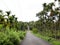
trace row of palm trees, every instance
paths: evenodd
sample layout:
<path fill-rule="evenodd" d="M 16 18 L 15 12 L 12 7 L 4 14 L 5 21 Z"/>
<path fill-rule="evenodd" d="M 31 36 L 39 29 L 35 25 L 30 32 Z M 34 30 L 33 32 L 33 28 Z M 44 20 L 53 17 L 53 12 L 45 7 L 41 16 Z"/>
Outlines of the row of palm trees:
<path fill-rule="evenodd" d="M 4 13 L 1 9 L 0 12 L 0 26 L 2 23 L 3 27 L 2 29 L 6 29 L 6 27 L 9 27 L 11 29 L 12 28 L 16 28 L 17 24 L 18 20 L 17 22 L 17 17 L 14 16 L 16 15 L 11 15 L 11 11 L 6 11 L 6 13 Z"/>
<path fill-rule="evenodd" d="M 51 36 L 55 38 L 58 38 L 56 37 L 60 38 L 60 4 L 60 0 L 55 0 L 55 1 L 48 4 L 46 3 L 43 4 L 43 10 L 41 12 L 37 13 L 37 17 L 41 18 L 36 22 L 36 27 L 37 27 L 39 31 L 43 31 L 41 33 L 44 35 L 48 33 L 50 37 Z M 57 8 L 55 4 L 56 1 L 58 1 L 59 5 L 58 3 L 59 6 Z M 44 31 L 45 34 L 43 34 Z M 54 7 L 55 7 L 55 8 L 54 9 Z"/>
<path fill-rule="evenodd" d="M 15 15 L 11 15 L 11 11 L 9 11 L 3 12 L 1 9 L 0 12 L 0 24 L 1 26 L 2 24 L 2 29 L 0 25 L 0 31 L 1 30 L 11 29 L 18 30 L 27 30 L 27 27 L 28 23 L 26 22 L 18 21 L 16 16 L 15 18 Z"/>

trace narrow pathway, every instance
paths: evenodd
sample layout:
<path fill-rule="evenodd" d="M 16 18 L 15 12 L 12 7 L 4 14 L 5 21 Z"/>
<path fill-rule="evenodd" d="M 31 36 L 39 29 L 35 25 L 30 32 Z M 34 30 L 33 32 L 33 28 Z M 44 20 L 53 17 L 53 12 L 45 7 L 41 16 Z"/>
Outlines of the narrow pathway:
<path fill-rule="evenodd" d="M 21 45 L 52 45 L 47 42 L 37 37 L 30 33 L 32 32 L 28 31 L 25 38 L 22 43 Z"/>

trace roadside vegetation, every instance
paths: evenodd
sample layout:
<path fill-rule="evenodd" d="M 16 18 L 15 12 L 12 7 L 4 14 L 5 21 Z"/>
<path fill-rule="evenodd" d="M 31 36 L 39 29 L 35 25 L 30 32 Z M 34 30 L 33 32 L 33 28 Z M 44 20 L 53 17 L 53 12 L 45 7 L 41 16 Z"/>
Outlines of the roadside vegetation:
<path fill-rule="evenodd" d="M 2 12 L 4 11 L 0 10 L 0 11 L 0 45 L 19 45 L 24 38 L 26 33 L 26 31 L 25 31 L 27 28 L 27 23 L 26 22 L 22 22 L 17 20 L 17 16 L 16 18 L 15 15 L 11 15 L 11 11 Z"/>
<path fill-rule="evenodd" d="M 38 32 L 35 31 L 37 30 L 31 32 L 33 33 L 33 34 L 38 37 L 48 42 L 53 45 L 60 45 L 60 40 L 58 40 L 54 38 L 44 35 L 42 35 Z"/>
<path fill-rule="evenodd" d="M 25 36 L 25 32 L 21 31 L 17 31 L 17 32 L 12 30 L 8 31 L 10 30 L 4 32 L 0 32 L 0 45 L 19 45 L 22 40 L 23 40 Z"/>
<path fill-rule="evenodd" d="M 54 0 L 54 2 L 46 3 L 45 3 L 42 5 L 43 7 L 42 11 L 38 12 L 36 15 L 39 19 L 39 20 L 34 22 L 34 21 L 29 22 L 30 26 L 30 28 L 34 33 L 34 34 L 43 39 L 48 41 L 54 45 L 60 45 L 60 0 Z M 57 3 L 58 7 L 54 4 L 57 2 L 59 3 Z"/>

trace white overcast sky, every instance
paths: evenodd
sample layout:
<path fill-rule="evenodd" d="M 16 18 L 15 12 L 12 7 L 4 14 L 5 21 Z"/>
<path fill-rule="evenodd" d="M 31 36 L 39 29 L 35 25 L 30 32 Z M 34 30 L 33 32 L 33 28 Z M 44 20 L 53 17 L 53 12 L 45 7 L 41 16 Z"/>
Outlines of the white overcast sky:
<path fill-rule="evenodd" d="M 28 22 L 31 21 L 35 21 L 39 19 L 36 17 L 36 13 L 37 13 L 42 10 L 42 4 L 46 2 L 47 3 L 54 1 L 55 0 L 0 0 L 0 9 L 4 11 L 10 10 L 12 13 L 13 14 L 17 15 L 15 16 L 18 17 L 19 22 L 20 21 Z"/>

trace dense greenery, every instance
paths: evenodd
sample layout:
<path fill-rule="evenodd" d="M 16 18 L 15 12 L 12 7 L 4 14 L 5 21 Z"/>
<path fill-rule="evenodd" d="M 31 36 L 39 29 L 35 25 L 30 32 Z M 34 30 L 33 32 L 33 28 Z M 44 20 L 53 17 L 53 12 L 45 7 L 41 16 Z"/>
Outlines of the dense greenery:
<path fill-rule="evenodd" d="M 40 19 L 38 21 L 32 22 L 34 21 L 30 22 L 29 23 L 32 28 L 32 30 L 34 33 L 35 34 L 41 38 L 42 38 L 50 42 L 54 45 L 60 45 L 60 0 L 55 0 L 54 1 L 54 2 L 49 3 L 45 3 L 44 2 L 43 7 L 42 11 L 41 11 L 35 15 Z M 56 1 L 58 1 L 58 6 L 57 8 L 55 4 L 56 2 Z"/>
<path fill-rule="evenodd" d="M 17 31 L 10 30 L 12 31 L 8 30 L 4 32 L 0 32 L 0 45 L 19 45 L 21 41 L 24 37 L 25 36 L 25 32 L 21 31 L 15 32 Z"/>
<path fill-rule="evenodd" d="M 60 40 L 57 40 L 54 38 L 46 36 L 44 36 L 37 32 L 35 33 L 33 30 L 33 34 L 40 38 L 42 38 L 44 40 L 48 41 L 50 44 L 55 45 L 60 45 Z"/>
<path fill-rule="evenodd" d="M 35 16 L 39 17 L 39 20 L 35 22 L 32 23 L 31 21 L 30 24 L 31 26 L 31 22 L 33 27 L 33 28 L 37 28 L 38 32 L 40 32 L 41 35 L 43 35 L 51 37 L 56 39 L 60 39 L 60 6 L 56 7 L 55 2 L 57 1 L 55 1 L 51 3 L 46 4 L 48 3 L 44 3 L 43 6 L 43 10 L 36 14 L 38 15 Z M 60 5 L 60 1 L 58 0 L 58 2 L 59 4 L 57 5 Z M 55 8 L 54 9 L 54 7 L 55 7 Z"/>
<path fill-rule="evenodd" d="M 6 11 L 6 13 L 4 13 L 1 9 L 0 11 L 0 31 L 3 30 L 7 29 L 6 28 L 6 27 L 10 29 L 13 29 L 11 28 L 18 30 L 26 30 L 27 28 L 27 22 L 18 21 L 17 19 L 18 18 L 14 16 L 16 15 L 11 15 L 11 11 Z"/>
<path fill-rule="evenodd" d="M 1 9 L 0 11 L 0 45 L 19 45 L 22 39 L 23 40 L 24 39 L 26 32 L 25 31 L 27 28 L 27 23 L 26 22 L 22 22 L 17 20 L 17 16 L 16 18 L 15 15 L 11 15 L 11 13 L 10 15 L 11 11 L 6 11 L 6 13 L 4 13 Z"/>

